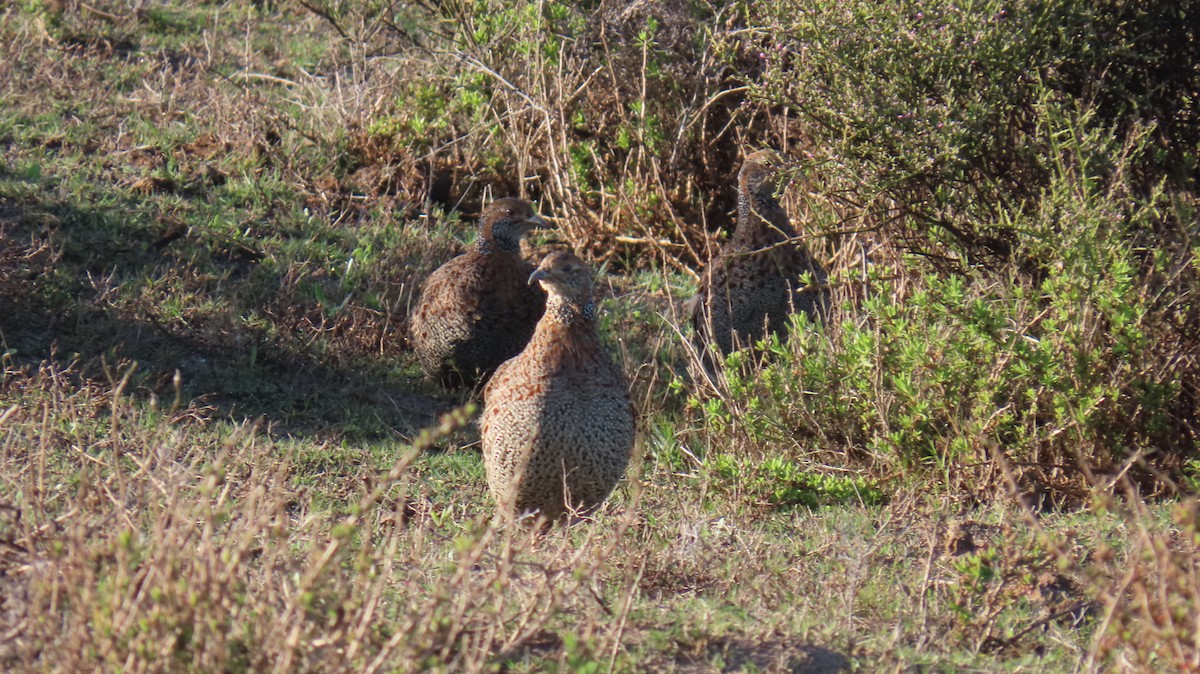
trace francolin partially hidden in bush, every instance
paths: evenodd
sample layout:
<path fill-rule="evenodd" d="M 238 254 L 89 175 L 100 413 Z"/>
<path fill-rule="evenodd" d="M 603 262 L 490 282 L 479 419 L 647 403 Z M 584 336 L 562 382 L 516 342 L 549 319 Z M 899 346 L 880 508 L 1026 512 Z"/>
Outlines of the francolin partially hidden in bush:
<path fill-rule="evenodd" d="M 483 452 L 489 486 L 501 512 L 511 516 L 537 511 L 553 522 L 571 511 L 585 511 L 603 503 L 623 474 L 630 458 L 635 436 L 635 422 L 626 376 L 601 345 L 597 332 L 592 272 L 580 259 L 567 251 L 548 254 L 528 282 L 539 281 L 548 293 L 547 308 L 528 346 L 517 356 L 501 365 L 484 391 L 484 409 L 481 422 Z"/>
<path fill-rule="evenodd" d="M 760 150 L 747 156 L 739 173 L 738 218 L 734 235 L 710 262 L 702 275 L 698 294 L 690 300 L 688 308 L 703 351 L 705 345 L 713 345 L 724 355 L 737 347 L 750 345 L 769 334 L 785 332 L 788 314 L 802 311 L 815 320 L 824 318 L 830 304 L 826 271 L 812 257 L 806 247 L 798 240 L 785 212 L 775 196 L 776 188 L 775 178 L 782 161 L 774 151 Z M 804 287 L 801 276 L 809 273 L 815 285 Z"/>
<path fill-rule="evenodd" d="M 529 340 L 545 307 L 545 295 L 540 289 L 529 285 L 527 279 L 534 268 L 520 256 L 520 240 L 530 230 L 544 223 L 526 200 L 505 197 L 490 204 L 481 215 L 474 249 L 449 261 L 433 272 L 422 286 L 419 301 L 411 316 L 410 331 L 413 347 L 425 375 L 448 385 L 472 384 L 521 351 Z"/>

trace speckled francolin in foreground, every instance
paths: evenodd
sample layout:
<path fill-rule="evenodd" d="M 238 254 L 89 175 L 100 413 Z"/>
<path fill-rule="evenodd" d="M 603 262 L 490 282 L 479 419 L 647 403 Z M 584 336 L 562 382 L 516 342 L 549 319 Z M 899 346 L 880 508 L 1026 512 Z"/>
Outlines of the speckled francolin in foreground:
<path fill-rule="evenodd" d="M 411 316 L 410 333 L 414 351 L 426 376 L 450 386 L 472 384 L 521 351 L 529 340 L 544 309 L 545 295 L 539 288 L 530 286 L 527 281 L 533 267 L 520 256 L 520 240 L 530 230 L 544 223 L 526 200 L 505 197 L 490 204 L 480 217 L 476 242 L 472 250 L 449 261 L 433 272 L 422 286 L 419 301 Z"/>
<path fill-rule="evenodd" d="M 712 344 L 724 355 L 739 346 L 747 346 L 769 334 L 785 332 L 788 315 L 794 311 L 807 313 L 812 320 L 822 319 L 828 311 L 829 299 L 826 271 L 798 240 L 785 212 L 775 196 L 776 186 L 774 179 L 782 162 L 777 154 L 769 150 L 761 150 L 747 156 L 739 173 L 737 228 L 732 237 L 709 263 L 702 276 L 698 294 L 689 301 L 692 321 L 702 346 Z M 803 287 L 800 276 L 810 273 L 815 285 Z"/>
<path fill-rule="evenodd" d="M 520 354 L 501 365 L 485 389 L 482 422 L 482 445 L 489 486 L 500 511 L 511 516 L 537 511 L 553 522 L 571 511 L 586 511 L 603 503 L 622 476 L 628 464 L 635 439 L 635 420 L 625 373 L 604 350 L 597 333 L 592 272 L 576 255 L 561 251 L 548 255 L 528 281 L 538 281 L 548 292 L 547 308 L 530 342 Z"/>

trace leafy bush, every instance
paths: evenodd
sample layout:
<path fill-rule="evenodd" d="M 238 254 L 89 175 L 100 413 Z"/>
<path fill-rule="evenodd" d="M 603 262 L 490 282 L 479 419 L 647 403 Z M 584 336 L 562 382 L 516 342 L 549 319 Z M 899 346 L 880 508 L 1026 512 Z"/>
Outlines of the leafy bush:
<path fill-rule="evenodd" d="M 1182 28 L 1177 21 L 1198 11 L 1171 3 L 1009 2 L 991 1 L 966 5 L 944 1 L 885 4 L 862 2 L 828 3 L 781 2 L 748 7 L 747 21 L 763 30 L 742 32 L 730 51 L 758 50 L 762 76 L 750 81 L 752 95 L 767 104 L 787 107 L 799 116 L 821 171 L 864 210 L 883 209 L 885 217 L 874 217 L 909 248 L 961 266 L 987 261 L 1001 265 L 1020 255 L 1013 228 L 1004 223 L 1004 214 L 1036 204 L 1053 175 L 1055 140 L 1045 122 L 1073 109 L 1076 101 L 1102 112 L 1092 123 L 1121 137 L 1137 122 L 1156 124 L 1167 117 L 1180 116 L 1185 123 L 1165 123 L 1159 128 L 1184 155 L 1200 140 L 1193 124 L 1200 73 L 1174 65 L 1197 55 L 1197 20 Z M 1163 42 L 1181 46 L 1181 53 L 1167 55 Z M 1138 96 L 1139 90 L 1153 90 L 1151 99 Z M 1154 167 L 1153 155 L 1140 160 Z"/>
<path fill-rule="evenodd" d="M 860 260 L 866 272 L 845 267 L 839 278 L 846 311 L 823 333 L 798 324 L 789 344 L 762 344 L 771 355 L 759 372 L 734 355 L 724 373 L 726 395 L 703 403 L 718 418 L 731 415 L 741 421 L 732 432 L 752 443 L 804 452 L 841 450 L 848 461 L 890 475 L 936 475 L 946 485 L 986 494 L 1001 484 L 1000 456 L 1025 480 L 1073 495 L 1092 471 L 1117 472 L 1128 463 L 1144 468 L 1143 477 L 1195 455 L 1200 324 L 1193 309 L 1197 267 L 1187 232 L 1196 215 L 1193 186 L 1158 148 L 1165 138 L 1181 143 L 1182 124 L 1165 129 L 1143 118 L 1160 104 L 1110 106 L 1069 97 L 1084 71 L 1132 92 L 1135 71 L 1149 77 L 1162 57 L 1142 52 L 1145 35 L 1126 26 L 1106 36 L 1119 36 L 1116 73 L 1091 42 L 1132 10 L 1119 3 L 1097 9 L 1090 3 L 978 3 L 966 9 L 955 3 L 783 3 L 748 7 L 746 21 L 770 30 L 739 32 L 730 50 L 760 49 L 761 75 L 750 83 L 754 99 L 792 110 L 809 135 L 804 147 L 810 157 L 796 173 L 812 193 L 801 212 L 832 212 L 844 223 L 867 223 L 842 240 L 877 252 Z M 1200 79 L 1176 73 L 1155 90 L 1159 100 L 1177 100 Z M 1176 11 L 1164 5 L 1155 9 L 1158 22 Z"/>
<path fill-rule="evenodd" d="M 763 344 L 772 355 L 759 369 L 745 367 L 744 354 L 731 355 L 724 373 L 728 396 L 707 401 L 708 412 L 718 418 L 732 412 L 741 421 L 738 432 L 761 444 L 793 443 L 797 451 L 840 446 L 886 475 L 923 468 L 951 487 L 990 491 L 1002 476 L 992 460 L 997 454 L 1049 487 L 1077 486 L 1087 470 L 1111 470 L 1140 453 L 1194 450 L 1172 434 L 1189 421 L 1176 416 L 1189 401 L 1181 386 L 1191 347 L 1159 336 L 1166 329 L 1139 274 L 1142 265 L 1128 241 L 1128 233 L 1150 225 L 1171 203 L 1161 192 L 1139 206 L 1118 185 L 1103 186 L 1089 177 L 1091 157 L 1106 157 L 1123 170 L 1140 149 L 1112 147 L 1112 138 L 1074 126 L 1067 131 L 1073 146 L 1058 149 L 1062 158 L 1036 208 L 1006 215 L 1018 249 L 1056 271 L 1027 277 L 999 275 L 984 270 L 885 278 L 876 267 L 866 280 L 843 276 L 844 284 L 862 285 L 865 298 L 839 323 L 820 332 L 801 318 L 794 323 L 790 342 Z"/>

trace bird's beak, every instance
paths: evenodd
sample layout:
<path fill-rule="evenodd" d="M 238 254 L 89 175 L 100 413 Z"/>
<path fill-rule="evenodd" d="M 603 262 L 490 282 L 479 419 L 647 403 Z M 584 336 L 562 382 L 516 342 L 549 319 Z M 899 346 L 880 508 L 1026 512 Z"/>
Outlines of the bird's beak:
<path fill-rule="evenodd" d="M 549 222 L 541 216 L 535 214 L 524 221 L 532 227 L 539 228 L 545 228 L 549 226 Z"/>
<path fill-rule="evenodd" d="M 546 277 L 542 269 L 536 269 L 530 276 L 528 280 L 528 285 L 532 285 L 536 282 Z"/>

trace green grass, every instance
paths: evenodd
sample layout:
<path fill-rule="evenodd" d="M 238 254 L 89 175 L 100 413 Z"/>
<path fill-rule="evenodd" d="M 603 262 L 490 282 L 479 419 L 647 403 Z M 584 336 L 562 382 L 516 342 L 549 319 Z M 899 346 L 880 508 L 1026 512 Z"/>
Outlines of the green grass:
<path fill-rule="evenodd" d="M 909 73 L 903 46 L 871 53 L 890 80 L 876 99 L 843 75 L 881 29 L 915 19 L 875 7 L 876 23 L 847 22 L 829 2 L 800 17 L 777 7 L 651 5 L 612 15 L 559 3 L 437 3 L 438 10 L 374 3 L 165 2 L 135 13 L 118 1 L 58 8 L 22 1 L 0 14 L 0 536 L 0 669 L 7 671 L 1010 671 L 1164 671 L 1195 662 L 1197 514 L 1194 489 L 1194 298 L 1186 285 L 1198 269 L 1183 224 L 1196 211 L 1195 180 L 1169 173 L 1188 119 L 1152 138 L 1123 107 L 1067 110 L 1042 82 L 1009 72 L 975 93 L 972 67 L 951 72 L 924 118 L 880 117 L 878 108 L 907 104 L 923 68 L 949 67 L 951 33 L 911 47 L 927 59 Z M 534 247 L 573 246 L 603 269 L 601 336 L 628 371 L 641 424 L 638 462 L 596 518 L 542 535 L 494 521 L 473 420 L 453 410 L 473 397 L 422 381 L 406 342 L 408 310 L 422 277 L 473 239 L 472 215 L 487 198 L 522 192 L 558 222 Z M 739 149 L 774 142 L 803 158 L 784 199 L 813 249 L 831 265 L 844 315 L 822 328 L 798 321 L 790 338 L 730 357 L 710 390 L 687 355 L 690 330 L 679 309 L 727 222 Z M 791 72 L 744 22 L 792 41 L 826 36 L 836 24 L 859 38 L 815 55 L 824 68 Z M 998 72 L 1020 59 L 1004 46 L 1025 27 L 978 14 L 969 23 L 977 54 Z M 979 180 L 993 146 L 1030 184 Z M 961 240 L 1015 231 L 1009 259 Z M 968 131 L 995 126 L 993 102 L 1023 122 L 985 141 Z M 876 142 L 828 124 L 837 105 Z M 926 144 L 965 163 L 922 164 Z M 592 48 L 600 25 L 613 40 L 604 55 Z M 1147 111 L 1171 99 L 1166 88 L 1141 102 Z M 1052 35 L 1027 49 L 1050 54 Z M 1121 60 L 1118 86 L 1134 86 Z"/>

